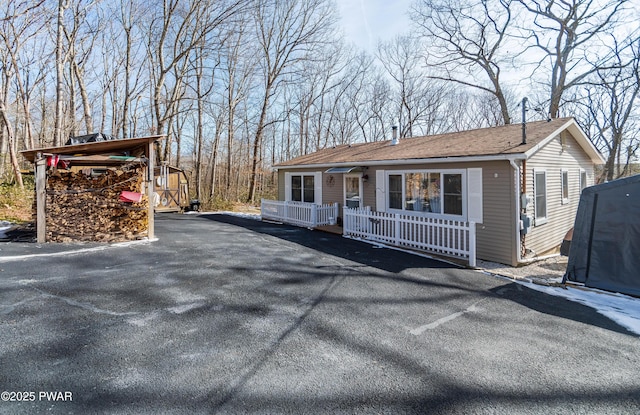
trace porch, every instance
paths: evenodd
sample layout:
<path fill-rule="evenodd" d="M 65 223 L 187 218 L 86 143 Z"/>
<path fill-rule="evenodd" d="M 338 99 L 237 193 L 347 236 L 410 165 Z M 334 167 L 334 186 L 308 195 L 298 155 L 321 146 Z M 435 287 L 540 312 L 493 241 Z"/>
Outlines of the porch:
<path fill-rule="evenodd" d="M 343 212 L 343 236 L 381 242 L 385 244 L 423 251 L 439 255 L 447 256 L 465 260 L 472 267 L 476 267 L 476 235 L 475 222 L 467 222 L 414 215 L 371 211 L 370 207 L 358 208 L 345 208 Z"/>
<path fill-rule="evenodd" d="M 261 207 L 262 220 L 274 220 L 301 227 L 318 228 L 335 233 L 339 233 L 346 237 L 375 241 L 389 245 L 397 246 L 465 260 L 471 267 L 476 267 L 476 233 L 475 222 L 468 222 L 413 215 L 371 211 L 371 207 L 357 208 L 343 207 L 343 228 L 337 226 L 338 204 L 317 205 L 312 203 L 262 200 Z"/>
<path fill-rule="evenodd" d="M 315 228 L 319 226 L 330 225 L 335 225 L 339 212 L 338 203 L 317 205 L 319 204 L 293 201 L 278 201 L 261 199 L 261 215 L 262 219 L 273 220 L 302 227 Z"/>

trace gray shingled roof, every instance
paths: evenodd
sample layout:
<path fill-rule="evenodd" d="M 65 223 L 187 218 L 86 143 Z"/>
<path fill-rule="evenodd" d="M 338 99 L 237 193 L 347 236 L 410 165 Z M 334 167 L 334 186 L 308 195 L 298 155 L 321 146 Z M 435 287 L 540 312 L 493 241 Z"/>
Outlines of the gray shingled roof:
<path fill-rule="evenodd" d="M 276 165 L 276 167 L 286 167 L 304 165 L 327 165 L 345 163 L 352 163 L 356 164 L 365 162 L 406 160 L 461 157 L 504 156 L 523 154 L 533 149 L 572 121 L 572 118 L 560 118 L 549 121 L 536 121 L 527 123 L 527 143 L 522 145 L 522 124 L 516 124 L 428 136 L 399 139 L 398 145 L 392 145 L 390 140 L 378 142 L 344 145 L 323 149 L 313 153 L 294 158 Z"/>

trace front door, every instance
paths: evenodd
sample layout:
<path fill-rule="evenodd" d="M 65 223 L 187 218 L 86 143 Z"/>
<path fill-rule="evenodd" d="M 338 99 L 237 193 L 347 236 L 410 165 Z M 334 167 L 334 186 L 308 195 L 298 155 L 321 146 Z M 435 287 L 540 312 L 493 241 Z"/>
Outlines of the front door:
<path fill-rule="evenodd" d="M 362 195 L 362 189 L 361 178 L 360 174 L 355 175 L 351 175 L 347 174 L 344 178 L 345 200 L 345 206 L 349 208 L 357 208 L 361 207 Z"/>

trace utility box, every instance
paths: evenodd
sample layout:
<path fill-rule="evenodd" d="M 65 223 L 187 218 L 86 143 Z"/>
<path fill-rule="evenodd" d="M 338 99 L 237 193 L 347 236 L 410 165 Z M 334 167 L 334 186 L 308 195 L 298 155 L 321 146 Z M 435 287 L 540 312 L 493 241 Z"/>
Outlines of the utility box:
<path fill-rule="evenodd" d="M 520 231 L 522 235 L 527 235 L 531 227 L 532 222 L 532 218 L 529 215 L 525 214 L 521 214 L 520 219 Z"/>

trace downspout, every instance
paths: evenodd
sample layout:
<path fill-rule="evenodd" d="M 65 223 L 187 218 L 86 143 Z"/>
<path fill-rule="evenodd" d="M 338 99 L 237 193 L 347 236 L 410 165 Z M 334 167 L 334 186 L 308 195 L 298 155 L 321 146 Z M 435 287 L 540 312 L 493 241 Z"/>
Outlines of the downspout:
<path fill-rule="evenodd" d="M 510 164 L 514 170 L 514 176 L 515 198 L 516 203 L 515 216 L 516 243 L 516 251 L 517 257 L 516 257 L 518 264 L 522 262 L 521 247 L 520 217 L 520 196 L 521 180 L 520 167 L 516 163 L 514 159 L 509 159 Z"/>
<path fill-rule="evenodd" d="M 521 182 L 521 175 L 520 168 L 516 163 L 514 159 L 509 159 L 509 161 L 514 170 L 515 195 L 516 205 L 516 209 L 515 222 L 517 241 L 516 245 L 517 249 L 517 255 L 516 259 L 519 264 L 525 264 L 549 258 L 553 258 L 558 256 L 558 254 L 552 254 L 546 256 L 522 259 L 522 254 L 524 247 L 523 245 L 524 241 L 523 236 L 520 231 L 520 222 L 521 200 L 520 195 L 526 191 L 525 189 L 521 191 L 521 186 L 526 189 L 526 170 L 525 170 L 525 175 Z M 523 169 L 527 169 L 526 168 L 526 160 L 522 160 Z"/>
<path fill-rule="evenodd" d="M 527 195 L 527 185 L 526 181 L 527 175 L 526 159 L 521 160 L 521 170 L 520 174 L 521 178 L 521 184 L 520 195 Z M 522 255 L 526 255 L 526 234 L 524 235 L 521 234 L 519 251 Z M 520 209 L 520 214 L 527 214 L 526 209 L 528 208 L 524 207 L 526 208 Z M 518 203 L 522 204 L 522 200 L 520 198 Z"/>

